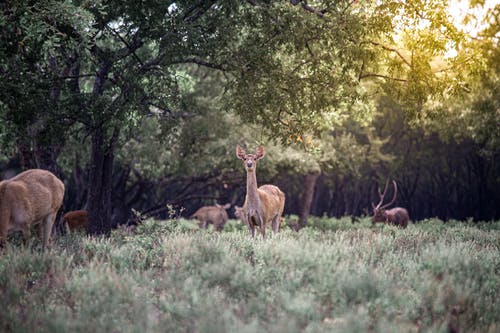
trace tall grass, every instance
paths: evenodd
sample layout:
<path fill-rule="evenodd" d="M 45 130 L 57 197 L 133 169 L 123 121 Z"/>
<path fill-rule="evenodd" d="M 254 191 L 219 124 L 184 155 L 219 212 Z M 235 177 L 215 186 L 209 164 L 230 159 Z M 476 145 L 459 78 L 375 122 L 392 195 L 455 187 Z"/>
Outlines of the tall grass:
<path fill-rule="evenodd" d="M 199 230 L 187 221 L 146 221 L 132 235 L 118 229 L 109 239 L 95 239 L 73 234 L 57 240 L 52 250 L 44 254 L 36 244 L 26 247 L 11 244 L 6 254 L 0 257 L 0 331 L 5 332 L 328 332 L 444 332 L 452 325 L 465 332 L 499 332 L 500 306 L 500 222 L 478 225 L 471 223 L 428 220 L 403 230 L 383 225 L 371 226 L 366 219 L 354 225 L 347 219 L 312 218 L 310 226 L 296 233 L 286 228 L 275 237 L 251 239 L 248 231 L 232 220 L 222 233 Z"/>

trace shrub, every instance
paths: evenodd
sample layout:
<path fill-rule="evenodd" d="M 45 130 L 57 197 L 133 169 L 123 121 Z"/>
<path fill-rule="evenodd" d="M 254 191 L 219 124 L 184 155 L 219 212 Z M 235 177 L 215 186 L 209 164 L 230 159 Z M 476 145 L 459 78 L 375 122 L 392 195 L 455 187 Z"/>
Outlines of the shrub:
<path fill-rule="evenodd" d="M 134 233 L 116 231 L 107 239 L 74 234 L 56 240 L 53 249 L 45 254 L 37 248 L 13 244 L 0 260 L 0 331 L 13 332 L 87 332 L 91 331 L 150 332 L 254 332 L 379 331 L 388 332 L 411 331 L 444 331 L 452 320 L 464 331 L 498 331 L 500 268 L 498 221 L 485 226 L 481 224 L 430 220 L 410 226 L 403 230 L 387 225 L 372 226 L 368 218 L 353 225 L 349 219 L 311 218 L 311 225 L 297 233 L 285 227 L 277 236 L 251 238 L 247 229 L 237 220 L 221 233 L 200 229 L 189 220 L 155 221 L 149 220 L 138 226 Z"/>

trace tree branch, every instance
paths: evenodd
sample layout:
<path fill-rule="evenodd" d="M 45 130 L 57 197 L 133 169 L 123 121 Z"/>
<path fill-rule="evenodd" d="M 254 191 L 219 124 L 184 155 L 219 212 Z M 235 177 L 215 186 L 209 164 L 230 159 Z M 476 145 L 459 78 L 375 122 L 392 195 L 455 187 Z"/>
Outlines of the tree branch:
<path fill-rule="evenodd" d="M 290 0 L 290 3 L 294 6 L 301 4 L 302 9 L 311 13 L 316 14 L 319 18 L 324 18 L 324 14 L 326 13 L 326 10 L 319 10 L 316 8 L 307 4 L 308 3 L 304 0 Z M 247 0 L 247 3 L 251 4 L 253 6 L 257 6 L 258 4 L 256 0 Z"/>
<path fill-rule="evenodd" d="M 390 47 L 377 42 L 371 41 L 368 42 L 372 44 L 372 45 L 381 47 L 382 48 L 385 50 L 393 52 L 397 54 L 403 61 L 406 65 L 407 64 L 411 69 L 412 65 L 400 52 L 400 51 L 395 48 Z"/>
<path fill-rule="evenodd" d="M 210 9 L 217 1 L 212 0 L 208 3 L 205 3 L 205 1 L 201 1 L 201 5 L 199 5 L 189 10 L 183 18 L 183 21 L 188 22 L 193 22 L 195 21 Z"/>
<path fill-rule="evenodd" d="M 302 9 L 311 13 L 315 14 L 323 19 L 325 11 L 323 10 L 318 10 L 318 9 L 307 4 L 308 3 L 304 0 L 290 0 L 290 3 L 295 6 L 299 4 L 301 4 Z"/>
<path fill-rule="evenodd" d="M 106 28 L 109 30 L 122 41 L 122 43 L 126 45 L 127 48 L 133 56 L 139 63 L 142 66 L 144 66 L 144 64 L 140 58 L 139 58 L 135 52 L 135 50 L 142 46 L 142 42 L 141 41 L 139 47 L 137 44 L 137 38 L 134 42 L 134 44 L 130 45 L 116 30 L 106 25 Z"/>
<path fill-rule="evenodd" d="M 211 63 L 202 59 L 196 58 L 197 57 L 193 57 L 191 58 L 181 59 L 181 60 L 170 62 L 170 64 L 178 64 L 193 63 L 202 66 L 206 67 L 223 71 L 225 71 L 225 69 L 222 65 Z"/>
<path fill-rule="evenodd" d="M 408 82 L 408 80 L 404 79 L 396 78 L 380 74 L 370 73 L 364 73 L 366 74 L 362 74 L 359 76 L 359 80 L 369 77 L 374 77 L 386 79 L 401 82 Z"/>
<path fill-rule="evenodd" d="M 77 79 L 87 77 L 94 77 L 97 75 L 95 74 L 69 74 L 71 75 L 61 76 L 58 78 L 62 80 L 71 79 Z"/>

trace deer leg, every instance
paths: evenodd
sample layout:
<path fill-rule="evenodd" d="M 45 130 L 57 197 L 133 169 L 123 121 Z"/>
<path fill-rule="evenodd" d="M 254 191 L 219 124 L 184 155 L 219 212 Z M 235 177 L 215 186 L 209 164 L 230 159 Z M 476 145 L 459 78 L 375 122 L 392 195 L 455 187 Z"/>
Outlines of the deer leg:
<path fill-rule="evenodd" d="M 277 215 L 272 219 L 272 225 L 273 233 L 276 234 L 278 233 L 280 225 L 280 217 L 281 216 Z"/>
<path fill-rule="evenodd" d="M 8 230 L 6 225 L 2 225 L 0 228 L 0 252 L 4 252 L 6 248 L 7 232 Z"/>
<path fill-rule="evenodd" d="M 253 217 L 250 217 L 250 215 L 247 215 L 246 222 L 247 220 L 247 224 L 251 233 L 253 239 L 255 236 L 255 221 Z"/>
<path fill-rule="evenodd" d="M 260 228 L 260 231 L 262 235 L 263 239 L 265 239 L 266 227 L 266 225 L 263 220 L 262 217 L 259 216 L 258 218 L 259 222 L 258 224 Z"/>
<path fill-rule="evenodd" d="M 51 246 L 51 238 L 52 228 L 55 221 L 56 216 L 56 212 L 53 212 L 46 216 L 44 220 L 41 225 L 41 231 L 43 238 L 43 249 L 45 250 L 46 248 Z"/>
<path fill-rule="evenodd" d="M 23 241 L 24 246 L 27 246 L 31 235 L 31 229 L 29 224 L 27 223 L 23 223 L 22 227 Z"/>
<path fill-rule="evenodd" d="M 248 225 L 253 239 L 255 236 L 255 227 L 252 223 L 248 223 Z"/>
<path fill-rule="evenodd" d="M 208 226 L 208 222 L 205 220 L 200 220 L 198 223 L 199 228 L 204 229 L 206 229 Z"/>

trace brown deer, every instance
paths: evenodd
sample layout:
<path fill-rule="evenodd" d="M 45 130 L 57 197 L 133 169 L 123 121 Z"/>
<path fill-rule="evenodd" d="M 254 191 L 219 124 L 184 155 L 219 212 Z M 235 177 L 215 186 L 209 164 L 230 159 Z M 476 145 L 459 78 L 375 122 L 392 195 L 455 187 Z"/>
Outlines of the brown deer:
<path fill-rule="evenodd" d="M 257 188 L 256 169 L 257 165 L 257 161 L 263 158 L 265 153 L 263 147 L 259 146 L 255 154 L 246 154 L 244 150 L 239 146 L 237 146 L 236 153 L 237 157 L 243 161 L 247 174 L 247 185 L 245 202 L 243 206 L 244 218 L 250 230 L 253 238 L 255 235 L 255 227 L 258 227 L 263 238 L 265 238 L 266 227 L 270 221 L 275 235 L 279 230 L 282 219 L 281 218 L 284 209 L 285 201 L 285 194 L 277 187 L 273 185 L 263 185 Z"/>
<path fill-rule="evenodd" d="M 68 227 L 70 231 L 74 231 L 79 230 L 85 231 L 87 230 L 88 220 L 88 212 L 85 210 L 77 210 L 75 211 L 71 211 L 67 213 L 63 216 L 63 220 L 64 222 Z"/>
<path fill-rule="evenodd" d="M 52 229 L 57 213 L 62 204 L 65 190 L 65 186 L 55 175 L 48 171 L 39 169 L 30 169 L 19 174 L 13 178 L 0 182 L 0 247 L 5 248 L 6 244 L 7 235 L 9 231 L 22 231 L 25 243 L 29 240 L 31 225 L 40 224 L 40 234 L 43 241 L 43 248 L 50 246 Z"/>
<path fill-rule="evenodd" d="M 405 208 L 397 207 L 388 210 L 384 209 L 392 205 L 396 201 L 397 193 L 397 184 L 393 179 L 394 191 L 394 195 L 392 200 L 388 204 L 382 205 L 385 196 L 388 188 L 389 181 L 386 182 L 385 188 L 383 193 L 379 192 L 380 202 L 375 206 L 372 202 L 373 212 L 372 224 L 379 222 L 391 224 L 398 226 L 402 228 L 406 228 L 408 224 L 409 218 L 409 214 Z"/>
<path fill-rule="evenodd" d="M 190 218 L 196 218 L 199 222 L 198 224 L 200 228 L 207 228 L 209 224 L 213 224 L 215 231 L 222 231 L 228 219 L 228 215 L 226 211 L 232 205 L 228 204 L 222 205 L 217 204 L 214 206 L 205 206 L 198 209 Z"/>
<path fill-rule="evenodd" d="M 234 213 L 235 217 L 239 219 L 245 224 L 247 224 L 246 220 L 245 219 L 245 213 L 243 209 L 243 207 L 237 206 L 235 204 L 234 209 Z"/>

